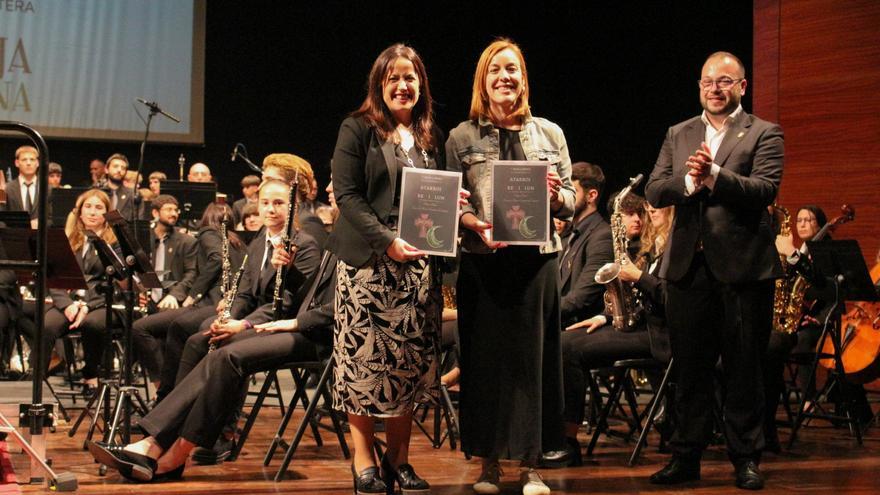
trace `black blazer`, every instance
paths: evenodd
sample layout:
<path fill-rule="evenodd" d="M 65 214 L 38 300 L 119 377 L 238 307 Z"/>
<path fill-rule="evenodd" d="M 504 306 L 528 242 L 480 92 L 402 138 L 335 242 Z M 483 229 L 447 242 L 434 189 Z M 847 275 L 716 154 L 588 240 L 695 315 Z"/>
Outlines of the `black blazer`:
<path fill-rule="evenodd" d="M 242 319 L 264 305 L 271 305 L 273 301 L 275 282 L 275 268 L 269 263 L 265 270 L 261 270 L 261 265 L 266 243 L 266 229 L 264 228 L 257 237 L 253 239 L 248 248 L 248 259 L 246 268 L 239 285 L 239 289 L 230 311 L 233 319 Z M 296 292 L 299 288 L 317 269 L 321 260 L 321 251 L 314 239 L 305 232 L 299 231 L 295 235 L 292 242 L 297 246 L 293 269 L 287 270 L 287 276 L 284 282 L 285 291 Z M 255 321 L 252 323 L 261 323 L 264 321 Z"/>
<path fill-rule="evenodd" d="M 733 283 L 771 279 L 781 276 L 782 272 L 774 242 L 775 238 L 767 208 L 776 197 L 783 170 L 783 132 L 779 126 L 742 112 L 728 130 L 713 161 L 721 168 L 713 190 L 705 188 L 686 197 L 685 178 L 688 170 L 686 162 L 704 140 L 705 126 L 698 116 L 670 128 L 646 187 L 646 198 L 656 208 L 676 205 L 675 220 L 659 275 L 667 280 L 678 281 L 686 274 L 701 242 L 709 269 L 720 282 Z"/>
<path fill-rule="evenodd" d="M 328 240 L 327 248 L 337 255 L 340 260 L 353 267 L 362 267 L 375 255 L 382 255 L 397 235 L 389 226 L 397 182 L 397 167 L 393 143 L 381 140 L 372 127 L 361 117 L 349 117 L 341 124 L 332 162 L 332 176 L 334 192 L 340 215 Z M 428 169 L 441 169 L 445 167 L 444 139 L 441 131 L 435 127 L 435 150 L 426 150 L 429 157 Z"/>
<path fill-rule="evenodd" d="M 98 290 L 100 285 L 105 279 L 105 269 L 97 253 L 97 250 L 92 245 L 84 257 L 81 250 L 73 253 L 83 273 L 87 287 L 86 295 L 81 300 L 87 303 L 90 311 L 100 308 L 105 307 L 105 296 Z M 61 311 L 74 302 L 69 291 L 58 289 L 52 289 L 48 292 L 52 296 L 53 305 Z M 121 252 L 116 244 L 111 245 L 121 258 Z"/>
<path fill-rule="evenodd" d="M 7 198 L 5 207 L 5 211 L 26 211 L 21 196 L 22 194 L 21 185 L 18 178 L 6 184 L 6 192 Z M 33 200 L 31 209 L 28 213 L 31 219 L 35 219 L 37 217 L 38 205 L 40 191 L 37 179 L 37 175 L 34 178 L 35 183 Z"/>
<path fill-rule="evenodd" d="M 165 243 L 165 268 L 167 272 L 163 280 L 164 294 L 169 294 L 175 297 L 179 303 L 183 302 L 189 294 L 197 273 L 197 263 L 198 245 L 196 239 L 192 236 L 173 229 Z M 155 254 L 156 242 L 154 231 L 151 230 L 153 246 L 151 253 Z M 170 286 L 167 282 L 173 282 Z"/>
<path fill-rule="evenodd" d="M 220 285 L 222 278 L 222 238 L 219 230 L 213 227 L 204 227 L 199 230 L 197 238 L 197 273 L 189 293 L 201 305 L 208 305 L 215 306 L 222 298 Z M 234 277 L 241 264 L 245 249 L 237 249 L 230 243 L 229 247 L 231 271 L 230 278 Z"/>
<path fill-rule="evenodd" d="M 607 263 L 613 261 L 613 249 L 610 225 L 595 211 L 574 227 L 569 249 L 565 250 L 560 262 L 560 277 L 562 326 L 565 327 L 602 312 L 604 304 L 603 297 L 605 286 L 596 282 L 595 277 L 597 270 Z"/>

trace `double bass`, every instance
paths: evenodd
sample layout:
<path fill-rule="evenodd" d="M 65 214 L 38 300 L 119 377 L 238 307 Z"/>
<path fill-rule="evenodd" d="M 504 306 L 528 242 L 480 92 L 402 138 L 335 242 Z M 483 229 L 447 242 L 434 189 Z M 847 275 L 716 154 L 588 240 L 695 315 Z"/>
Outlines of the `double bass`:
<path fill-rule="evenodd" d="M 860 384 L 868 383 L 880 377 L 880 302 L 856 302 L 848 304 L 849 309 L 841 319 L 840 343 L 842 367 L 848 381 Z M 852 219 L 855 213 L 845 204 L 842 208 L 845 213 L 825 225 L 832 225 L 828 230 L 832 231 L 838 225 Z M 827 355 L 834 355 L 833 335 L 825 339 L 822 349 L 818 352 Z M 870 271 L 871 280 L 876 286 L 880 280 L 880 263 L 876 263 Z M 819 360 L 820 365 L 830 370 L 834 370 L 837 362 L 833 357 Z M 824 228 L 812 240 L 819 240 Z"/>
<path fill-rule="evenodd" d="M 880 377 L 880 302 L 856 302 L 851 304 L 849 311 L 842 317 L 841 326 L 841 358 L 844 372 L 848 381 L 860 384 L 868 383 Z M 870 271 L 871 279 L 876 286 L 880 280 L 880 263 L 876 263 Z M 834 351 L 833 342 L 827 338 L 821 352 L 833 355 Z M 835 369 L 835 359 L 820 359 L 820 365 L 830 369 Z"/>

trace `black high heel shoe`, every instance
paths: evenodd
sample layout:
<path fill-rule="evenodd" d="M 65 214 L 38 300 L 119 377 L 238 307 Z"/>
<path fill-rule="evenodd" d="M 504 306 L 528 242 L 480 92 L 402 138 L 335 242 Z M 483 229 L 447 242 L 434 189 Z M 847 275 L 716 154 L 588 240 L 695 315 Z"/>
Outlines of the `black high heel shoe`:
<path fill-rule="evenodd" d="M 403 495 L 426 495 L 431 493 L 430 486 L 428 482 L 418 476 L 413 467 L 407 463 L 400 464 L 395 470 L 391 465 L 387 457 L 383 457 L 381 464 L 384 482 L 387 488 L 387 495 L 394 495 L 395 482 L 400 489 Z"/>
<path fill-rule="evenodd" d="M 353 478 L 354 495 L 384 495 L 387 491 L 386 485 L 381 478 L 379 474 L 379 469 L 375 466 L 371 466 L 358 473 L 355 470 L 354 463 L 351 467 Z"/>

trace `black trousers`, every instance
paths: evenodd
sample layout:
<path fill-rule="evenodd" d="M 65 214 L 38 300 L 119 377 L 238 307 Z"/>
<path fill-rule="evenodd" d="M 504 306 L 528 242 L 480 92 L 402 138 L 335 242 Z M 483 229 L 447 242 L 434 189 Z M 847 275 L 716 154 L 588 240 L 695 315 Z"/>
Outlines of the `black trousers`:
<path fill-rule="evenodd" d="M 183 351 L 188 338 L 199 331 L 206 320 L 212 321 L 217 317 L 214 307 L 207 307 L 189 308 L 171 321 L 167 328 L 164 346 L 164 358 L 160 373 L 160 385 L 157 391 L 157 400 L 160 401 L 170 393 L 175 386 Z M 189 367 L 190 370 L 197 364 L 198 360 Z"/>
<path fill-rule="evenodd" d="M 81 332 L 85 363 L 82 371 L 83 379 L 89 379 L 98 377 L 102 357 L 105 350 L 107 341 L 106 328 L 106 311 L 104 307 L 90 311 L 77 329 Z M 44 318 L 42 354 L 43 361 L 40 365 L 44 371 L 47 368 L 53 348 L 57 339 L 72 332 L 69 328 L 70 322 L 61 310 L 50 304 Z M 33 322 L 35 306 L 32 302 L 25 302 L 23 309 L 24 313 Z M 30 363 L 32 368 L 37 365 L 36 360 L 36 352 L 31 352 Z M 114 316 L 114 323 L 120 322 L 118 314 Z M 33 340 L 29 343 L 33 345 Z"/>
<path fill-rule="evenodd" d="M 584 416 L 585 400 L 590 370 L 599 368 L 612 366 L 615 361 L 622 359 L 651 358 L 649 335 L 645 329 L 632 332 L 618 332 L 610 325 L 605 325 L 588 334 L 584 329 L 580 329 L 563 332 L 561 339 L 563 367 L 563 384 L 565 404 L 564 413 L 564 422 L 579 424 L 583 422 Z"/>
<path fill-rule="evenodd" d="M 252 328 L 236 335 L 216 350 L 208 354 L 183 379 L 166 398 L 138 423 L 166 450 L 179 438 L 183 438 L 202 447 L 211 448 L 233 411 L 240 403 L 237 399 L 251 374 L 263 370 L 271 369 L 292 360 L 318 360 L 318 352 L 315 344 L 304 335 L 297 332 L 256 333 Z"/>
<path fill-rule="evenodd" d="M 729 284 L 719 281 L 713 276 L 702 253 L 697 253 L 688 272 L 681 280 L 668 282 L 666 308 L 670 331 L 672 354 L 676 362 L 676 429 L 670 444 L 671 449 L 678 457 L 699 460 L 713 429 L 714 372 L 720 355 L 723 367 L 723 417 L 729 457 L 736 464 L 750 460 L 759 461 L 764 444 L 764 392 L 762 376 L 762 363 L 768 344 L 772 324 L 773 280 Z"/>
<path fill-rule="evenodd" d="M 148 315 L 139 319 L 134 322 L 131 335 L 133 348 L 136 356 L 152 380 L 160 379 L 163 363 L 165 343 L 169 328 L 174 320 L 192 311 L 192 308 L 177 308 Z"/>

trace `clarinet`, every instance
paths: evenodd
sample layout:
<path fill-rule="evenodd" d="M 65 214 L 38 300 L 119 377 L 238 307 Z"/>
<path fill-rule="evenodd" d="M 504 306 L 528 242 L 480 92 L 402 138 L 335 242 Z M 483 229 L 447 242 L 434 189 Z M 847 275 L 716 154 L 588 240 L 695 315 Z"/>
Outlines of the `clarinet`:
<path fill-rule="evenodd" d="M 229 286 L 223 294 L 224 308 L 218 318 L 218 320 L 221 325 L 225 325 L 231 318 L 231 308 L 237 293 L 240 281 L 247 265 L 248 255 L 245 254 L 241 265 L 232 280 Z M 217 346 L 215 342 L 210 342 L 208 352 L 215 351 Z"/>
<path fill-rule="evenodd" d="M 288 207 L 288 212 L 282 233 L 281 242 L 281 246 L 286 252 L 290 253 L 293 237 L 291 229 L 294 225 L 294 219 L 298 214 L 298 202 L 297 198 L 298 180 L 298 171 L 295 175 L 291 184 Z M 275 279 L 275 284 L 273 298 L 273 316 L 275 321 L 282 320 L 283 292 L 283 284 L 287 271 L 286 267 L 282 267 L 276 270 Z"/>

